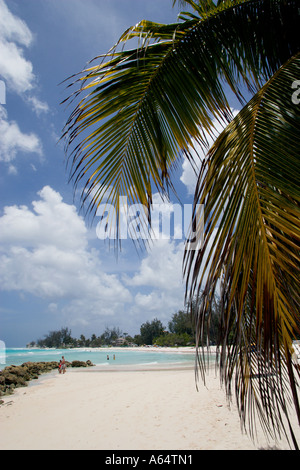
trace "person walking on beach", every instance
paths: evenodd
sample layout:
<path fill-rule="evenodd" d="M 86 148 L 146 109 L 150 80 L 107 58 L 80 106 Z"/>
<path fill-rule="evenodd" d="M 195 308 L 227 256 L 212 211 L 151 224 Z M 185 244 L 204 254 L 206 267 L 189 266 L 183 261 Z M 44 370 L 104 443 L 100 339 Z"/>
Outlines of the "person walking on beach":
<path fill-rule="evenodd" d="M 61 369 L 63 373 L 64 375 L 66 371 L 66 364 L 64 356 L 62 356 L 61 367 Z"/>
<path fill-rule="evenodd" d="M 62 368 L 62 361 L 61 359 L 58 366 L 59 372 L 59 374 L 61 374 Z"/>

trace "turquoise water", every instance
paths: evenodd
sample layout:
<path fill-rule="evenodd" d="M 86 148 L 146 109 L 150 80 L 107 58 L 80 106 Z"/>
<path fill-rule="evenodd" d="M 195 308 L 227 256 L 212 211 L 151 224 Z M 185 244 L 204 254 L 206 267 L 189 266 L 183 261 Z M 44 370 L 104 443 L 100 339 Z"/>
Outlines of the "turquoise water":
<path fill-rule="evenodd" d="M 20 365 L 28 361 L 35 362 L 59 361 L 63 355 L 67 361 L 71 362 L 75 360 L 84 361 L 90 360 L 93 364 L 101 366 L 116 365 L 128 366 L 153 365 L 172 365 L 189 364 L 193 365 L 195 356 L 194 352 L 165 352 L 160 350 L 152 351 L 148 350 L 143 351 L 126 349 L 122 350 L 110 348 L 109 350 L 77 349 L 30 349 L 13 348 L 5 350 L 5 362 L 1 364 L 2 368 L 9 365 Z M 113 357 L 115 354 L 115 360 Z"/>

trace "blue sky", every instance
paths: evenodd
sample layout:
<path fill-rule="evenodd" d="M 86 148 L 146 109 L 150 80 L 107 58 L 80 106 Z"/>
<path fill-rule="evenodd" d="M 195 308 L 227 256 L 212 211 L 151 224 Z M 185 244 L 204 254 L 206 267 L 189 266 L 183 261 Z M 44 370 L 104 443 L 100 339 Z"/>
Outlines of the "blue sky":
<path fill-rule="evenodd" d="M 0 106 L 0 338 L 8 346 L 21 347 L 53 330 L 66 326 L 72 329 L 72 336 L 101 334 L 106 327 L 118 327 L 131 335 L 137 334 L 142 323 L 157 317 L 167 326 L 172 314 L 183 307 L 184 285 L 182 278 L 182 264 L 183 244 L 181 240 L 161 240 L 154 244 L 150 252 L 138 255 L 131 240 L 125 240 L 117 261 L 113 248 L 97 238 L 95 223 L 91 225 L 80 210 L 80 202 L 69 183 L 63 146 L 58 140 L 68 116 L 66 106 L 59 104 L 68 95 L 62 81 L 73 74 L 82 70 L 88 61 L 99 54 L 107 52 L 125 30 L 142 19 L 168 23 L 176 20 L 178 12 L 170 0 L 86 0 L 0 0 L 0 77 L 6 88 L 6 102 Z M 178 170 L 176 187 L 183 203 L 191 203 L 194 178 L 186 161 Z"/>

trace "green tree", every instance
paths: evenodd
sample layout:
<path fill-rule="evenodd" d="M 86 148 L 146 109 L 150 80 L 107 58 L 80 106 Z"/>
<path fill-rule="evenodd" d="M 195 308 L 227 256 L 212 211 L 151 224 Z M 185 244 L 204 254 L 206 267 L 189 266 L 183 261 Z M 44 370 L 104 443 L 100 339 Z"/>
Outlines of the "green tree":
<path fill-rule="evenodd" d="M 109 328 L 107 327 L 101 337 L 102 344 L 105 344 L 110 345 L 117 340 L 117 338 L 121 336 L 122 335 L 122 331 L 118 328 L 114 327 L 115 328 Z"/>
<path fill-rule="evenodd" d="M 87 341 L 84 335 L 82 334 L 81 334 L 79 339 L 78 341 L 78 345 L 82 347 L 88 346 L 87 345 Z"/>
<path fill-rule="evenodd" d="M 220 320 L 219 325 L 220 371 L 230 396 L 234 380 L 238 391 L 237 401 L 243 424 L 248 424 L 252 430 L 256 412 L 266 432 L 280 433 L 281 428 L 290 431 L 293 442 L 297 447 L 291 426 L 283 427 L 282 421 L 288 417 L 287 406 L 291 399 L 300 423 L 300 411 L 297 393 L 297 373 L 291 359 L 292 341 L 299 332 L 299 274 L 300 108 L 297 97 L 300 62 L 299 5 L 298 0 L 186 0 L 179 3 L 190 8 L 190 12 L 181 13 L 177 23 L 165 25 L 144 21 L 127 30 L 103 61 L 84 70 L 80 78 L 82 85 L 72 97 L 80 99 L 68 121 L 64 132 L 72 164 L 71 176 L 76 184 L 83 182 L 83 200 L 91 198 L 90 210 L 95 210 L 106 196 L 119 213 L 119 196 L 128 195 L 129 204 L 140 203 L 148 208 L 150 218 L 153 189 L 164 196 L 171 185 L 172 170 L 184 152 L 196 169 L 198 163 L 191 151 L 197 144 L 206 147 L 208 134 L 214 136 L 214 122 L 225 122 L 226 127 L 207 154 L 199 172 L 194 203 L 204 204 L 204 242 L 198 250 L 186 249 L 184 261 L 184 271 L 190 300 L 202 292 L 195 316 L 197 345 L 203 344 L 203 333 L 208 331 L 216 290 L 220 289 Z M 230 90 L 244 106 L 236 117 L 232 116 L 225 90 Z M 139 48 L 117 48 L 130 39 L 139 39 Z M 193 216 L 193 228 L 197 230 L 196 211 Z M 199 354 L 200 370 L 204 373 L 205 367 Z M 119 236 L 118 223 L 114 229 Z M 249 101 L 244 90 L 251 94 Z"/>
<path fill-rule="evenodd" d="M 135 335 L 133 339 L 133 342 L 138 346 L 139 346 L 143 345 L 143 341 L 141 335 L 139 334 L 137 335 Z"/>
<path fill-rule="evenodd" d="M 153 344 L 153 339 L 157 338 L 163 334 L 165 328 L 164 327 L 161 321 L 156 318 L 150 322 L 148 321 L 141 325 L 140 329 L 140 333 L 142 344 L 151 345 Z"/>
<path fill-rule="evenodd" d="M 183 333 L 179 334 L 175 333 L 167 333 L 155 339 L 155 343 L 159 346 L 167 346 L 171 347 L 178 346 L 184 346 L 191 345 L 193 342 L 193 338 L 187 333 Z"/>
<path fill-rule="evenodd" d="M 126 343 L 124 344 L 128 345 L 130 343 L 134 343 L 134 338 L 127 333 L 124 333 L 124 337 L 126 341 Z"/>
<path fill-rule="evenodd" d="M 65 327 L 66 328 L 62 328 L 60 332 L 61 336 L 61 343 L 66 346 L 73 343 L 73 339 L 71 335 L 71 331 L 69 328 Z"/>
<path fill-rule="evenodd" d="M 67 328 L 61 328 L 60 330 L 52 331 L 51 331 L 46 335 L 45 335 L 44 339 L 39 339 L 37 342 L 38 346 L 43 347 L 55 348 L 59 348 L 67 346 L 72 345 L 74 341 L 72 337 L 71 336 L 71 332 L 72 331 Z"/>
<path fill-rule="evenodd" d="M 194 331 L 194 329 L 192 323 L 192 319 L 191 315 L 189 311 L 183 311 L 181 310 L 174 314 L 173 315 L 171 320 L 168 324 L 169 330 L 172 333 L 181 334 L 186 333 L 189 335 L 193 335 Z"/>
<path fill-rule="evenodd" d="M 101 337 L 98 337 L 94 334 L 92 334 L 90 341 L 90 346 L 93 347 L 100 347 L 102 342 L 101 339 Z"/>

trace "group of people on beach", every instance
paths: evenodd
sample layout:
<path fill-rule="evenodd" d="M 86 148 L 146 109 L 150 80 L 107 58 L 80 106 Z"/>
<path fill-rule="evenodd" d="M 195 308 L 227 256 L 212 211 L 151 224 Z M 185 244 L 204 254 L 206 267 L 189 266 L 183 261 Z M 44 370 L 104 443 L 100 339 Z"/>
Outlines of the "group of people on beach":
<path fill-rule="evenodd" d="M 64 356 L 62 356 L 62 358 L 59 363 L 59 371 L 60 375 L 61 373 L 65 374 L 66 370 L 66 362 Z"/>

